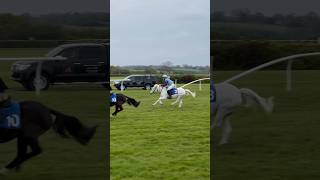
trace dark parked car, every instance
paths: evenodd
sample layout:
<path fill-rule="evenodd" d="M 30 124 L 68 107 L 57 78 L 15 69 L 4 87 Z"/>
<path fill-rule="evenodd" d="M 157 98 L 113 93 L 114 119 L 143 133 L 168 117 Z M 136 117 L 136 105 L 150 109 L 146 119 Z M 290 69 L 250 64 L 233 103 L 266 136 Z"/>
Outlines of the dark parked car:
<path fill-rule="evenodd" d="M 121 85 L 122 83 L 125 89 L 131 87 L 141 87 L 145 89 L 151 89 L 155 84 L 159 83 L 160 79 L 161 78 L 155 75 L 131 75 L 121 80 L 115 81 L 115 87 L 119 90 L 121 89 Z"/>
<path fill-rule="evenodd" d="M 39 89 L 48 89 L 50 84 L 59 83 L 89 82 L 98 82 L 109 87 L 108 81 L 109 77 L 109 44 L 85 43 L 76 43 L 74 44 L 68 44 L 57 47 L 52 50 L 42 60 L 41 58 L 33 61 L 18 61 L 12 65 L 12 79 L 21 83 L 27 90 L 34 90 L 37 85 Z M 37 77 L 37 69 L 39 66 L 39 62 L 42 62 L 41 69 L 41 74 Z"/>

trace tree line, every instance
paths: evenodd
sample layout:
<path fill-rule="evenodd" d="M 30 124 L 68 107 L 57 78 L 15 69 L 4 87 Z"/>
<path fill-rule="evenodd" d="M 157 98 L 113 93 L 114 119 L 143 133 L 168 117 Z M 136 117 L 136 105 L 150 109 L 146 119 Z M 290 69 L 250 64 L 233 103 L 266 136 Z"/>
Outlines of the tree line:
<path fill-rule="evenodd" d="M 21 15 L 5 14 L 0 14 L 0 40 L 62 40 L 67 39 L 71 40 L 76 39 L 109 39 L 108 15 L 104 13 L 74 13 L 70 14 L 51 14 L 34 17 L 30 15 L 26 14 Z"/>
<path fill-rule="evenodd" d="M 212 64 L 214 70 L 244 70 L 249 69 L 267 62 L 275 59 L 296 54 L 314 52 L 320 52 L 320 44 L 316 43 L 301 43 L 297 42 L 291 43 L 281 42 L 259 41 L 240 41 L 236 42 L 213 42 L 211 45 L 211 53 L 213 56 L 213 60 Z M 294 61 L 293 65 L 293 69 L 298 70 L 320 70 L 320 61 L 318 56 L 313 57 L 304 57 L 302 61 Z M 286 62 L 278 64 L 265 68 L 268 70 L 282 70 L 286 68 Z"/>
<path fill-rule="evenodd" d="M 271 15 L 266 15 L 260 12 L 253 12 L 246 9 L 236 9 L 228 14 L 222 11 L 217 11 L 211 14 L 211 19 L 212 27 L 211 31 L 213 39 L 248 39 L 252 38 L 259 39 L 317 39 L 320 35 L 320 17 L 318 13 L 314 12 L 309 12 L 305 14 L 300 15 L 294 14 L 281 14 L 279 13 Z"/>
<path fill-rule="evenodd" d="M 209 74 L 210 67 L 208 66 L 198 66 L 184 65 L 168 66 L 164 65 L 154 66 L 153 65 L 147 66 L 125 66 L 119 67 L 121 66 L 115 66 L 111 65 L 110 70 L 110 74 L 114 76 L 121 76 L 133 74 L 165 74 L 174 75 L 176 74 L 181 75 L 196 74 L 201 75 L 205 74 Z"/>

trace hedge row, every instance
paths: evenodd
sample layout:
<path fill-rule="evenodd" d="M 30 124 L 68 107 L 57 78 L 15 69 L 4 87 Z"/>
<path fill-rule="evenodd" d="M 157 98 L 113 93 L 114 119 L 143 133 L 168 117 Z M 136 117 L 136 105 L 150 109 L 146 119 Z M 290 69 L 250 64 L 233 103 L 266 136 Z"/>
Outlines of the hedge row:
<path fill-rule="evenodd" d="M 320 44 L 316 43 L 308 42 L 281 42 L 259 41 L 240 41 L 236 42 L 220 42 L 211 44 L 211 53 L 213 56 L 213 68 L 216 70 L 241 70 L 248 69 L 267 62 L 275 59 L 291 55 L 302 53 L 316 52 L 320 52 Z M 294 61 L 293 65 L 293 69 L 299 70 L 303 70 L 320 69 L 320 65 L 319 56 L 315 56 L 313 57 L 305 57 L 303 61 Z M 286 69 L 286 64 L 285 62 L 266 68 L 269 69 Z"/>
<path fill-rule="evenodd" d="M 179 75 L 175 76 L 171 76 L 172 81 L 173 80 L 178 80 L 176 81 L 180 84 L 183 83 L 187 83 L 200 79 L 205 78 L 207 78 L 203 76 L 191 75 Z M 202 83 L 210 83 L 210 81 L 209 80 L 206 80 L 202 81 Z"/>

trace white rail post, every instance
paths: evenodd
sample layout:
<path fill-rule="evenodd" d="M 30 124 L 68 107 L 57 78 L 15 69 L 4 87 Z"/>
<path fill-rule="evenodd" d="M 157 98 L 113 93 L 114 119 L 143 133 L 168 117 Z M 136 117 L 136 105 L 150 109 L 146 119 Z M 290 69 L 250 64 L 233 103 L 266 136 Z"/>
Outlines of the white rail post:
<path fill-rule="evenodd" d="M 202 87 L 201 80 L 199 82 L 199 91 L 202 91 Z"/>
<path fill-rule="evenodd" d="M 43 61 L 39 61 L 37 64 L 36 75 L 35 80 L 34 84 L 35 82 L 35 87 L 36 95 L 40 95 L 41 87 L 40 88 L 42 69 L 42 65 Z M 48 81 L 47 83 L 49 83 Z"/>
<path fill-rule="evenodd" d="M 120 87 L 121 91 L 124 91 L 123 80 L 121 82 L 121 86 Z"/>
<path fill-rule="evenodd" d="M 286 89 L 288 92 L 292 90 L 292 69 L 291 71 L 292 67 L 292 60 L 289 60 L 287 66 L 286 74 L 287 78 Z"/>

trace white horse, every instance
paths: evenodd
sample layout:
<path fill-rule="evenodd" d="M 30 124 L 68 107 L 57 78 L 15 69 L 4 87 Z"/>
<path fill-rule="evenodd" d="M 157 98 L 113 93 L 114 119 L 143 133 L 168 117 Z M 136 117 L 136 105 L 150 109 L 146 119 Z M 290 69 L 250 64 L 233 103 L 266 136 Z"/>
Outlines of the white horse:
<path fill-rule="evenodd" d="M 171 96 L 172 98 L 176 98 L 176 101 L 170 104 L 173 105 L 179 102 L 179 108 L 182 107 L 183 101 L 183 97 L 187 95 L 191 94 L 194 99 L 196 97 L 196 93 L 189 91 L 191 90 L 181 88 L 177 88 L 177 94 Z M 155 93 L 159 93 L 160 91 L 160 98 L 152 105 L 156 105 L 158 103 L 163 104 L 162 101 L 168 99 L 167 88 L 162 86 L 158 84 L 155 84 L 152 89 L 151 88 L 150 94 Z"/>
<path fill-rule="evenodd" d="M 224 144 L 228 143 L 228 141 L 232 128 L 228 118 L 239 106 L 243 105 L 247 107 L 254 105 L 258 105 L 264 109 L 264 111 L 269 113 L 273 111 L 273 97 L 270 97 L 267 99 L 261 97 L 256 93 L 250 89 L 244 88 L 239 89 L 233 85 L 226 83 L 219 83 L 215 85 L 216 93 L 216 101 L 212 104 L 214 108 L 214 111 L 212 115 L 215 119 L 213 120 L 216 122 L 211 122 L 212 126 L 212 132 L 217 122 L 218 127 L 222 127 L 222 136 L 220 144 Z"/>

